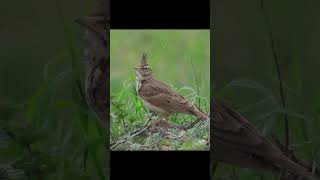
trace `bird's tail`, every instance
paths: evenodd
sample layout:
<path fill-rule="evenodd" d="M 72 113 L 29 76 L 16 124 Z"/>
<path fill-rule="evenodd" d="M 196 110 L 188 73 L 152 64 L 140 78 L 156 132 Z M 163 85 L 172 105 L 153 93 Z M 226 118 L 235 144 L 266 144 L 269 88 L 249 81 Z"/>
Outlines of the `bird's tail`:
<path fill-rule="evenodd" d="M 187 113 L 190 114 L 194 115 L 198 117 L 198 119 L 185 126 L 183 126 L 183 129 L 187 129 L 191 128 L 196 124 L 202 120 L 209 120 L 209 116 L 203 112 L 200 108 L 198 108 L 195 106 L 193 106 L 193 109 L 191 109 L 187 110 Z M 210 124 L 210 121 L 209 122 Z"/>
<path fill-rule="evenodd" d="M 209 119 L 209 115 L 208 115 L 205 113 L 199 108 L 195 106 L 194 115 L 200 118 L 201 119 L 209 120 L 207 119 Z"/>
<path fill-rule="evenodd" d="M 311 172 L 310 172 L 304 167 L 298 164 L 285 156 L 277 163 L 283 168 L 281 169 L 285 169 L 294 174 L 298 175 L 303 176 L 310 180 L 320 180 L 320 178 L 316 176 L 316 175 Z"/>

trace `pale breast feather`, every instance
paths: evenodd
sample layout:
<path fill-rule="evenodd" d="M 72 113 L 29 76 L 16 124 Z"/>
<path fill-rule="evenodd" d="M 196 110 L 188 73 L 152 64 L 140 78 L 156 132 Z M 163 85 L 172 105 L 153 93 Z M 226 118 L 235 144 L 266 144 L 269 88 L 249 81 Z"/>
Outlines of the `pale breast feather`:
<path fill-rule="evenodd" d="M 160 113 L 166 114 L 166 111 L 161 108 L 154 105 L 147 101 L 143 99 L 142 100 L 143 102 L 146 107 L 152 111 Z"/>
<path fill-rule="evenodd" d="M 141 82 L 140 81 L 136 81 L 136 91 L 139 96 L 139 90 L 141 86 Z"/>

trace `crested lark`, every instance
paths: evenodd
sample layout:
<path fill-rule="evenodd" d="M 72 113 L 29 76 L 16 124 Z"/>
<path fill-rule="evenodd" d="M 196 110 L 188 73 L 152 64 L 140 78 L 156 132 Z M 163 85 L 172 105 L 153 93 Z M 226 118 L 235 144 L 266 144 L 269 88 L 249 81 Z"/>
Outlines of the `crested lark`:
<path fill-rule="evenodd" d="M 190 114 L 196 116 L 201 119 L 208 119 L 208 116 L 198 108 L 177 92 L 167 85 L 153 78 L 151 69 L 148 64 L 146 54 L 143 54 L 140 65 L 135 67 L 136 73 L 136 90 L 137 94 L 141 99 L 146 107 L 152 111 L 159 113 L 162 118 L 164 118 L 176 113 Z"/>

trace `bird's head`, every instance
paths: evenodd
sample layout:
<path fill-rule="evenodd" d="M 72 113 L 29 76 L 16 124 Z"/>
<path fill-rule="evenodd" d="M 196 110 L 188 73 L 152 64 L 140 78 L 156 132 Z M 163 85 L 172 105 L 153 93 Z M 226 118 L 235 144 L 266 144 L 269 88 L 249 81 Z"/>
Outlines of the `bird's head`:
<path fill-rule="evenodd" d="M 152 71 L 148 64 L 147 59 L 147 57 L 145 53 L 143 53 L 141 61 L 139 65 L 133 69 L 137 70 L 136 71 L 136 78 L 139 80 L 144 80 L 150 78 L 152 74 Z"/>

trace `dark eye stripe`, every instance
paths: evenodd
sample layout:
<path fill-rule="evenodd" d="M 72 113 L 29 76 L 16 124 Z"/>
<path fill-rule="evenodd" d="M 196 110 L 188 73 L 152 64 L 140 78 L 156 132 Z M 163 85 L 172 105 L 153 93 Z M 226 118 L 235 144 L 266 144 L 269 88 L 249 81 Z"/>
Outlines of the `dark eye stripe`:
<path fill-rule="evenodd" d="M 143 66 L 142 69 L 149 69 L 149 67 L 147 66 Z"/>

